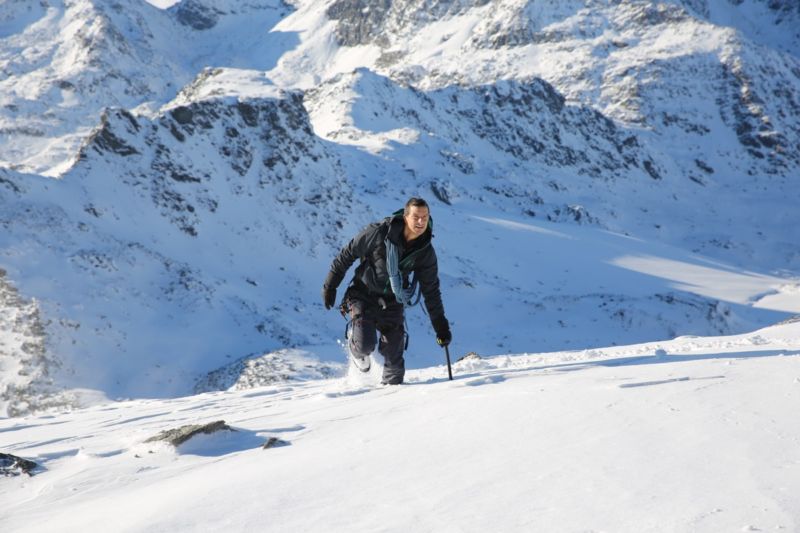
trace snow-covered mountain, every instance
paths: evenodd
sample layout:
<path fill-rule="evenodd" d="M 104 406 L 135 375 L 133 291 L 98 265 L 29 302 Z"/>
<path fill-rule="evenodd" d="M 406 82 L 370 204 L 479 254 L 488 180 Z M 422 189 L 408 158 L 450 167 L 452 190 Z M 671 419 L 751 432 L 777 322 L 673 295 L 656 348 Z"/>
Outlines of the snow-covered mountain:
<path fill-rule="evenodd" d="M 292 40 L 291 36 L 267 32 L 290 11 L 280 0 L 239 2 L 182 2 L 167 12 L 140 0 L 107 2 L 86 0 L 64 0 L 33 2 L 26 0 L 8 0 L 0 12 L 0 135 L 0 159 L 6 166 L 49 175 L 60 175 L 67 167 L 85 138 L 99 122 L 105 107 L 114 106 L 130 109 L 156 107 L 170 100 L 205 67 L 220 65 L 264 70 L 272 68 L 281 52 Z M 242 27 L 250 33 L 236 39 L 230 38 Z"/>
<path fill-rule="evenodd" d="M 80 382 L 93 375 L 92 389 L 115 383 L 119 394 L 172 394 L 190 389 L 197 376 L 174 374 L 189 361 L 217 353 L 219 363 L 263 348 L 320 343 L 320 337 L 308 338 L 307 313 L 310 297 L 299 289 L 302 281 L 320 272 L 319 260 L 310 270 L 309 261 L 345 238 L 339 229 L 351 203 L 352 190 L 323 143 L 313 135 L 299 94 L 280 95 L 276 89 L 274 96 L 255 99 L 215 99 L 167 109 L 154 120 L 139 118 L 122 109 L 110 109 L 79 152 L 78 163 L 59 180 L 9 174 L 5 180 L 12 185 L 2 216 L 6 228 L 4 254 L 15 267 L 10 279 L 48 279 L 49 291 L 61 296 L 39 304 L 61 320 L 47 329 L 52 341 L 72 364 L 69 371 Z M 170 370 L 159 376 L 162 364 Z M 308 240 L 309 232 L 320 239 Z"/>
<path fill-rule="evenodd" d="M 305 354 L 288 367 L 306 366 L 309 357 L 337 361 L 344 322 L 320 307 L 318 290 L 333 254 L 364 224 L 394 212 L 413 193 L 431 200 L 447 313 L 453 323 L 455 352 L 555 350 L 748 331 L 798 312 L 800 248 L 795 237 L 800 196 L 800 10 L 794 2 L 760 1 L 609 2 L 479 1 L 408 2 L 183 0 L 164 10 L 139 0 L 6 2 L 0 11 L 0 338 L 0 398 L 11 415 L 90 397 L 174 396 L 209 387 L 209 378 L 249 368 L 247 358 L 294 348 Z M 411 312 L 409 366 L 420 368 L 439 361 L 424 314 Z"/>

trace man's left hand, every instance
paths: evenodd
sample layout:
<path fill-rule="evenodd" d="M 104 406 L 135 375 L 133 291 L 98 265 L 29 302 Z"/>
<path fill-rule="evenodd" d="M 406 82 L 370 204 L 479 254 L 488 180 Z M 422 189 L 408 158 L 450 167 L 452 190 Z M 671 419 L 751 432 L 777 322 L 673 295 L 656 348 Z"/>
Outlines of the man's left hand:
<path fill-rule="evenodd" d="M 449 345 L 452 339 L 452 335 L 449 327 L 449 323 L 447 319 L 443 316 L 433 321 L 433 326 L 436 333 L 436 340 L 439 345 L 444 347 Z"/>

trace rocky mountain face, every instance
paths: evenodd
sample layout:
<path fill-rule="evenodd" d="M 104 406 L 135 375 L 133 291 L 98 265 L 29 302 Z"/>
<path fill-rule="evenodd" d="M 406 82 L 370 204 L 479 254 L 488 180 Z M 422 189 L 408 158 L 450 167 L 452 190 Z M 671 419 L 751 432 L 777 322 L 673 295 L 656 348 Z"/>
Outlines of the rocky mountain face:
<path fill-rule="evenodd" d="M 522 68 L 510 76 L 538 76 L 548 81 L 569 100 L 595 106 L 610 118 L 653 132 L 659 145 L 679 139 L 683 145 L 705 145 L 704 137 L 732 131 L 749 153 L 748 162 L 737 161 L 732 166 L 703 159 L 729 160 L 729 150 L 699 154 L 680 170 L 702 178 L 705 167 L 734 172 L 781 174 L 798 167 L 798 134 L 796 120 L 784 118 L 797 116 L 798 63 L 800 15 L 795 4 L 776 2 L 636 2 L 582 1 L 554 2 L 508 0 L 501 2 L 472 1 L 400 2 L 341 0 L 329 4 L 327 15 L 337 21 L 335 36 L 342 46 L 374 45 L 382 51 L 375 65 L 390 76 L 417 85 L 440 87 L 456 83 L 472 85 L 492 82 L 509 76 L 509 62 Z M 467 56 L 461 61 L 446 56 L 424 57 L 417 46 L 426 32 L 443 43 L 458 39 L 457 53 Z M 442 20 L 466 21 L 473 25 L 468 35 L 441 30 Z M 753 26 L 751 18 L 737 19 L 737 13 L 761 12 L 763 26 Z M 738 21 L 738 28 L 714 25 L 716 19 Z M 507 61 L 487 61 L 496 54 Z M 768 36 L 769 25 L 780 38 Z M 463 68 L 472 62 L 476 68 Z"/>
<path fill-rule="evenodd" d="M 3 385 L 0 389 L 0 406 L 8 416 L 18 416 L 31 412 L 63 407 L 72 403 L 73 398 L 54 385 L 52 376 L 59 367 L 59 360 L 46 349 L 45 324 L 42 319 L 35 301 L 28 301 L 21 297 L 18 291 L 7 279 L 6 272 L 0 269 L 0 326 L 5 333 L 0 344 L 0 362 L 4 371 Z"/>
<path fill-rule="evenodd" d="M 327 4 L 326 16 L 338 22 L 335 32 L 340 44 L 351 46 L 376 42 L 383 45 L 395 42 L 398 35 L 407 35 L 442 19 L 464 16 L 477 9 L 487 16 L 479 27 L 473 29 L 474 38 L 470 41 L 481 47 L 497 48 L 558 41 L 571 37 L 595 37 L 603 33 L 599 24 L 611 10 L 617 15 L 606 18 L 615 30 L 622 30 L 626 24 L 635 32 L 643 27 L 696 19 L 705 22 L 730 26 L 743 33 L 746 37 L 796 54 L 795 45 L 800 34 L 795 24 L 800 16 L 798 5 L 790 0 L 671 0 L 664 2 L 643 2 L 620 0 L 564 0 L 504 0 L 497 2 L 482 0 L 449 0 L 390 2 L 382 0 L 335 0 Z M 576 15 L 589 22 L 581 35 L 546 30 L 552 25 L 565 21 Z M 584 18 L 594 12 L 594 21 Z"/>
<path fill-rule="evenodd" d="M 394 157 L 410 183 L 430 192 L 441 202 L 448 205 L 468 200 L 495 206 L 500 209 L 550 221 L 569 221 L 607 226 L 567 192 L 571 186 L 559 178 L 562 171 L 583 177 L 572 183 L 578 188 L 590 186 L 610 194 L 621 180 L 629 186 L 662 180 L 662 165 L 634 132 L 618 128 L 614 122 L 590 107 L 566 105 L 564 98 L 542 79 L 523 81 L 508 80 L 477 87 L 449 87 L 437 90 L 423 91 L 403 85 L 365 69 L 339 76 L 305 93 L 305 104 L 314 123 L 326 125 L 318 134 L 335 143 L 362 147 L 413 146 L 408 150 L 393 149 Z M 598 201 L 596 205 L 606 216 L 610 211 Z M 342 154 L 345 165 L 349 164 L 348 154 Z"/>
<path fill-rule="evenodd" d="M 788 288 L 800 264 L 800 249 L 793 234 L 800 191 L 800 15 L 796 3 L 760 0 L 611 1 L 473 0 L 386 2 L 382 0 L 276 1 L 184 0 L 164 11 L 138 0 L 6 1 L 0 14 L 0 277 L 3 343 L 0 394 L 10 415 L 74 402 L 65 389 L 89 389 L 110 397 L 173 395 L 242 383 L 267 383 L 251 369 L 293 367 L 255 354 L 308 346 L 321 357 L 337 359 L 339 350 L 323 348 L 342 333 L 318 305 L 318 289 L 333 253 L 364 224 L 393 212 L 412 193 L 429 197 L 446 232 L 440 248 L 444 285 L 456 303 L 448 313 L 472 350 L 522 350 L 650 340 L 642 336 L 726 333 L 776 318 L 684 289 L 631 291 L 627 282 L 599 278 L 596 289 L 570 288 L 569 277 L 535 285 L 536 275 L 474 252 L 471 220 L 483 212 L 518 220 L 581 226 L 668 245 L 743 269 L 786 277 Z M 525 317 L 511 336 L 470 313 L 475 287 L 489 288 L 484 307 L 509 306 Z M 412 327 L 426 328 L 425 317 L 412 317 Z M 416 362 L 432 364 L 435 353 Z"/>

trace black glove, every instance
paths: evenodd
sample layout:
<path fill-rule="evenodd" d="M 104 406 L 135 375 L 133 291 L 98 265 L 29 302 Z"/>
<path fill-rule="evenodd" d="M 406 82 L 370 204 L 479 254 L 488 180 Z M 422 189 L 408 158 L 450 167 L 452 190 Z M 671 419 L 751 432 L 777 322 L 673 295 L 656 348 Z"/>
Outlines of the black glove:
<path fill-rule="evenodd" d="M 336 296 L 336 289 L 331 288 L 323 287 L 322 292 L 322 296 L 324 305 L 326 309 L 330 309 L 335 306 Z"/>
<path fill-rule="evenodd" d="M 436 340 L 440 346 L 448 346 L 452 339 L 448 320 L 443 316 L 431 321 L 436 334 L 437 339 Z"/>

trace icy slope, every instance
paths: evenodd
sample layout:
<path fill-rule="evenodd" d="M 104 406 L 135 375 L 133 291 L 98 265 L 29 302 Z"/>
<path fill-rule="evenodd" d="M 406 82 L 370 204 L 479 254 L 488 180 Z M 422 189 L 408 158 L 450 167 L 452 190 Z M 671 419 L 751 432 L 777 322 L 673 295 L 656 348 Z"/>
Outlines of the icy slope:
<path fill-rule="evenodd" d="M 0 420 L 0 450 L 39 461 L 43 468 L 37 475 L 5 479 L 0 487 L 5 510 L 0 525 L 5 530 L 75 532 L 102 529 L 112 522 L 119 531 L 197 531 L 263 529 L 279 531 L 537 531 L 700 532 L 774 530 L 793 531 L 800 527 L 797 409 L 800 405 L 800 325 L 796 322 L 734 337 L 694 338 L 588 351 L 547 353 L 472 359 L 456 364 L 456 380 L 448 382 L 443 366 L 410 372 L 409 385 L 376 389 L 351 377 L 160 401 L 131 401 L 53 416 Z M 176 449 L 143 441 L 167 428 L 222 419 L 239 431 L 195 438 Z M 262 451 L 261 445 L 274 436 L 284 445 Z"/>

